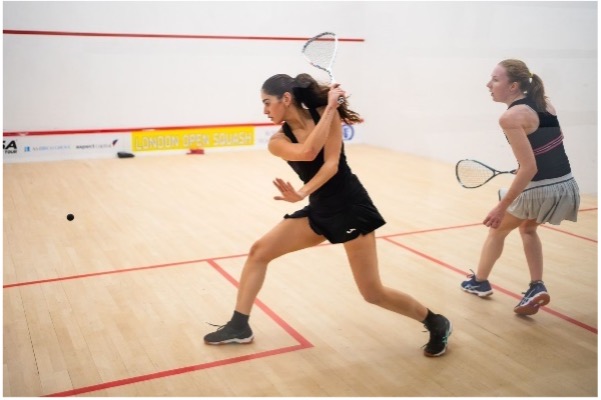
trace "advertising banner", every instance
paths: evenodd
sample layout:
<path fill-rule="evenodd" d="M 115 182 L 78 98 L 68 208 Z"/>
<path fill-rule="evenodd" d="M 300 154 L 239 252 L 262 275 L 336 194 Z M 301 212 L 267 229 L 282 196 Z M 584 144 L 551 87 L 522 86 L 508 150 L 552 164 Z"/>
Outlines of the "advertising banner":
<path fill-rule="evenodd" d="M 169 153 L 182 154 L 192 149 L 208 149 L 208 151 L 225 151 L 266 148 L 271 136 L 281 128 L 279 125 L 246 125 L 240 126 L 205 127 L 173 129 L 150 129 L 109 133 L 64 133 L 24 134 L 3 136 L 3 163 L 104 158 L 116 157 L 118 152 L 131 152 L 137 155 L 144 155 Z M 358 142 L 357 126 L 343 125 L 343 140 L 347 143 Z"/>
<path fill-rule="evenodd" d="M 236 126 L 232 127 L 202 128 L 159 130 L 145 130 L 132 132 L 131 149 L 134 152 L 185 150 L 200 148 L 241 147 L 251 147 L 255 145 L 255 128 L 252 126 Z"/>
<path fill-rule="evenodd" d="M 108 134 L 31 135 L 13 136 L 3 137 L 3 163 L 63 160 L 74 159 L 86 159 L 116 157 L 117 151 L 127 151 L 130 147 L 130 133 L 116 133 Z"/>

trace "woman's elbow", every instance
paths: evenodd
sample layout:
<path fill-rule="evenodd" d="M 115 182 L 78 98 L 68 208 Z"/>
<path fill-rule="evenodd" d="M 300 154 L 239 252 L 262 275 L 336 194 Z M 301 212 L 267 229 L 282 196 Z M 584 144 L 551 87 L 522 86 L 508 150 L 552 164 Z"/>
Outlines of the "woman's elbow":
<path fill-rule="evenodd" d="M 538 169 L 535 163 L 532 165 L 520 167 L 520 170 L 526 175 L 530 178 L 534 177 L 537 174 L 538 170 Z"/>
<path fill-rule="evenodd" d="M 300 157 L 302 161 L 312 161 L 316 158 L 319 153 L 320 149 L 308 148 L 306 149 L 305 149 L 301 152 Z"/>
<path fill-rule="evenodd" d="M 327 168 L 330 178 L 337 174 L 338 170 L 338 163 L 334 164 L 332 163 L 327 166 Z"/>

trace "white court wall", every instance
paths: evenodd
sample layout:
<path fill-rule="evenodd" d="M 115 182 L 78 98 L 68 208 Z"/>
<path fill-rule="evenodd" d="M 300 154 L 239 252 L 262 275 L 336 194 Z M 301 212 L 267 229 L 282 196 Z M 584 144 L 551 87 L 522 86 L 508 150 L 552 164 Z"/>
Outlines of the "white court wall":
<path fill-rule="evenodd" d="M 500 169 L 512 169 L 517 163 L 498 125 L 498 118 L 506 108 L 504 104 L 492 102 L 486 84 L 495 65 L 503 59 L 516 58 L 524 60 L 533 72 L 542 78 L 548 96 L 557 109 L 565 136 L 565 145 L 576 177 L 583 192 L 597 193 L 597 127 L 598 93 L 597 6 L 596 2 L 516 2 L 411 2 L 371 3 L 366 9 L 366 20 L 382 22 L 370 25 L 366 33 L 365 58 L 377 62 L 371 68 L 372 85 L 367 90 L 374 106 L 365 108 L 367 140 L 374 144 L 451 162 L 463 158 L 473 158 L 484 161 Z"/>
<path fill-rule="evenodd" d="M 277 73 L 295 74 L 312 70 L 301 55 L 302 41 L 88 37 L 4 35 L 4 131 L 174 126 L 260 122 L 269 122 L 261 112 L 260 88 L 265 79 Z M 344 2 L 317 2 L 308 4 L 295 2 L 4 2 L 4 29 L 80 32 L 289 37 L 308 37 L 328 29 L 335 30 L 342 36 L 363 35 L 363 6 L 359 3 L 346 7 Z M 341 64 L 351 66 L 351 52 L 344 52 L 340 58 Z M 317 77 L 325 78 L 325 73 L 314 69 Z M 348 48 L 358 48 L 364 44 L 348 44 Z M 343 13 L 345 18 L 334 17 Z"/>
<path fill-rule="evenodd" d="M 496 62 L 506 58 L 522 58 L 544 81 L 549 95 L 559 112 L 569 156 L 583 193 L 597 193 L 597 2 L 226 2 L 3 2 L 3 29 L 85 32 L 290 37 L 307 37 L 327 29 L 347 38 L 364 38 L 366 42 L 342 42 L 336 65 L 336 76 L 352 94 L 350 102 L 366 119 L 361 140 L 371 144 L 451 162 L 461 158 L 478 158 L 500 168 L 514 166 L 512 154 L 496 122 L 505 106 L 491 101 L 485 85 Z M 259 40 L 218 40 L 4 35 L 3 40 L 3 131 L 76 130 L 266 122 L 259 100 L 259 89 L 265 78 L 277 73 L 315 72 L 316 77 L 324 79 L 325 75 L 307 65 L 300 54 L 301 41 Z"/>

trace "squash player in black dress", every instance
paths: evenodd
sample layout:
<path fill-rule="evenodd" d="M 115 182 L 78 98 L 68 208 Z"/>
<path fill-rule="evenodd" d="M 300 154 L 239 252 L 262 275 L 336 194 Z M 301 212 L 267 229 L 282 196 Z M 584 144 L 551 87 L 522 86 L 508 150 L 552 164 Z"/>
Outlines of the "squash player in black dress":
<path fill-rule="evenodd" d="M 296 190 L 293 185 L 278 178 L 273 181 L 280 194 L 274 199 L 294 203 L 310 198 L 307 206 L 291 214 L 287 214 L 282 221 L 252 245 L 241 275 L 235 309 L 231 320 L 204 338 L 206 344 L 250 343 L 255 338 L 248 322 L 252 306 L 263 284 L 269 262 L 285 254 L 318 245 L 326 240 L 343 244 L 355 281 L 362 296 L 368 302 L 421 322 L 430 332 L 429 342 L 424 346 L 424 354 L 431 357 L 444 355 L 452 328 L 450 321 L 442 315 L 434 313 L 409 295 L 383 285 L 379 276 L 376 247 L 375 230 L 386 224 L 362 184 L 347 164 L 342 137 L 342 122 L 349 124 L 360 122 L 361 116 L 349 109 L 346 101 L 339 105 L 338 99 L 346 95 L 338 84 L 327 86 L 320 84 L 308 74 L 301 74 L 296 77 L 280 74 L 267 79 L 262 87 L 261 96 L 265 114 L 276 124 L 282 124 L 282 128 L 271 137 L 268 148 L 273 155 L 287 161 L 304 184 Z"/>

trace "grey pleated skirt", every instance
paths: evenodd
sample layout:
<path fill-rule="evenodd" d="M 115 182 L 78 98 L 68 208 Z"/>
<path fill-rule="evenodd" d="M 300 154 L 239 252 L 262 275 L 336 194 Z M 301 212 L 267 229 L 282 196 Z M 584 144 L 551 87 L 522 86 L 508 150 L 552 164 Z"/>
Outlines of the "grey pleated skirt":
<path fill-rule="evenodd" d="M 578 185 L 571 173 L 562 177 L 530 182 L 524 190 L 513 202 L 509 207 L 507 211 L 514 216 L 521 219 L 535 220 L 539 223 L 549 223 L 554 225 L 558 225 L 564 220 L 577 222 L 577 215 L 580 203 L 580 197 Z"/>

